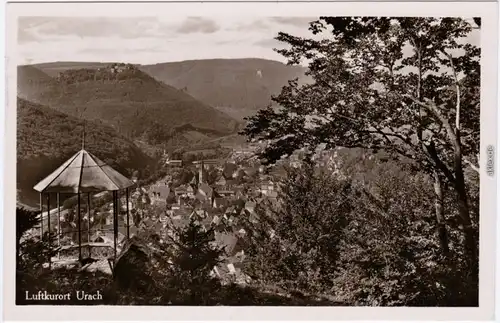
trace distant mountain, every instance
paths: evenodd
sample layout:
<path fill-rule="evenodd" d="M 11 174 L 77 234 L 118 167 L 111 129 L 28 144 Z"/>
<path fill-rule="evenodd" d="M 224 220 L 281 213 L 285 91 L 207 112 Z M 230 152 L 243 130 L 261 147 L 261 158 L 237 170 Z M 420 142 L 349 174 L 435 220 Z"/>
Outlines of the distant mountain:
<path fill-rule="evenodd" d="M 34 67 L 42 71 L 48 75 L 52 77 L 57 77 L 60 73 L 68 70 L 87 69 L 93 69 L 104 68 L 112 64 L 112 62 L 107 62 L 109 63 L 103 62 L 51 62 L 47 63 L 43 63 L 31 65 Z"/>
<path fill-rule="evenodd" d="M 19 98 L 17 104 L 17 180 L 19 197 L 23 203 L 33 205 L 37 200 L 37 194 L 32 188 L 40 180 L 47 176 L 69 157 L 81 149 L 82 145 L 83 121 L 38 104 Z M 134 143 L 122 136 L 108 126 L 87 122 L 86 129 L 85 148 L 92 153 L 125 175 L 131 175 L 132 170 L 138 170 L 142 172 L 147 168 L 153 170 L 155 161 L 142 152 Z"/>
<path fill-rule="evenodd" d="M 97 122 L 109 124 L 126 136 L 133 139 L 144 138 L 151 143 L 169 141 L 183 135 L 186 129 L 190 131 L 194 130 L 204 136 L 212 137 L 223 136 L 233 133 L 237 130 L 238 122 L 224 113 L 219 111 L 183 92 L 156 80 L 130 64 L 114 64 L 96 68 L 97 65 L 82 63 L 80 64 L 94 67 L 75 70 L 65 70 L 59 73 L 52 83 L 42 92 L 38 92 L 29 99 L 40 104 L 44 104 L 68 114 L 83 117 Z M 75 65 L 59 63 L 58 68 Z M 47 65 L 38 65 L 43 71 L 47 70 Z"/>
<path fill-rule="evenodd" d="M 264 108 L 271 103 L 271 96 L 280 92 L 282 87 L 290 80 L 297 77 L 304 82 L 309 78 L 304 75 L 306 68 L 301 66 L 289 66 L 277 61 L 254 58 L 245 59 L 212 59 L 162 63 L 150 65 L 134 65 L 154 78 L 186 93 L 228 115 L 239 120 L 246 116 L 253 114 L 259 109 Z M 95 69 L 108 67 L 111 63 L 93 62 L 54 62 L 32 65 L 51 76 L 56 77 L 65 71 L 79 69 Z"/>
<path fill-rule="evenodd" d="M 248 59 L 217 59 L 197 60 L 147 65 L 142 65 L 138 67 L 156 79 L 183 91 L 202 101 L 211 105 L 228 114 L 240 119 L 245 116 L 255 113 L 256 110 L 264 108 L 271 103 L 271 96 L 280 93 L 281 89 L 290 80 L 296 78 L 305 81 L 305 68 L 301 66 L 289 66 L 277 61 L 250 58 Z"/>
<path fill-rule="evenodd" d="M 53 78 L 41 70 L 33 66 L 27 65 L 18 66 L 17 71 L 17 93 L 19 97 L 27 99 L 31 97 L 39 95 L 42 92 L 54 82 Z"/>

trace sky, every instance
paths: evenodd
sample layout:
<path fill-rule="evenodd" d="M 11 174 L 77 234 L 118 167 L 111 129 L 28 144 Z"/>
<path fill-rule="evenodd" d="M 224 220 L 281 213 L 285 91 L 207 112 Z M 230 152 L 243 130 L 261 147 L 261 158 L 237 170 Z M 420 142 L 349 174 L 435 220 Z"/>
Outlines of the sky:
<path fill-rule="evenodd" d="M 284 58 L 272 49 L 282 48 L 286 46 L 274 39 L 280 30 L 296 36 L 311 37 L 312 33 L 308 29 L 309 23 L 318 17 L 251 17 L 245 16 L 227 17 L 200 17 L 172 16 L 140 17 L 18 17 L 18 45 L 17 49 L 18 65 L 60 61 L 121 62 L 140 64 L 149 64 L 197 59 L 222 58 L 247 58 L 251 57 L 269 59 L 285 62 Z M 479 31 L 474 31 L 466 41 L 479 46 Z"/>
<path fill-rule="evenodd" d="M 318 19 L 314 17 L 236 17 L 232 18 L 200 17 L 187 17 L 18 17 L 18 52 L 19 64 L 30 64 L 59 61 L 121 62 L 140 64 L 147 64 L 195 59 L 220 58 L 244 58 L 253 57 L 284 61 L 282 56 L 273 51 L 273 47 L 284 48 L 281 44 L 274 40 L 280 30 L 298 36 L 307 36 L 312 34 L 308 31 L 309 22 Z"/>

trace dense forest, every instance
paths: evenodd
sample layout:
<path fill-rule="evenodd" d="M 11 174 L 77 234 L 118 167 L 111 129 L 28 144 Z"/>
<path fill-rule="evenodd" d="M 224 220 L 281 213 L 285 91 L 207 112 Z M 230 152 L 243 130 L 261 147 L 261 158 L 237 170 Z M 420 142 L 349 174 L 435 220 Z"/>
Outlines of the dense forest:
<path fill-rule="evenodd" d="M 17 180 L 18 188 L 22 191 L 21 195 L 29 201 L 38 199 L 31 194 L 33 186 L 40 180 L 47 176 L 62 163 L 82 148 L 82 143 L 84 124 L 82 120 L 61 113 L 47 107 L 18 98 L 17 105 L 17 161 L 18 175 Z M 120 135 L 111 127 L 86 121 L 85 147 L 102 160 L 124 174 L 131 175 L 134 170 L 141 172 L 148 168 L 153 170 L 156 164 L 152 158 L 146 155 L 130 140 Z"/>
<path fill-rule="evenodd" d="M 251 115 L 256 111 L 266 107 L 269 103 L 272 96 L 278 94 L 287 81 L 299 77 L 302 81 L 306 79 L 304 66 L 288 66 L 280 62 L 262 59 L 249 58 L 247 59 L 217 59 L 197 60 L 149 65 L 142 65 L 138 67 L 156 79 L 188 93 L 199 100 L 221 109 L 229 114 L 240 118 Z"/>
<path fill-rule="evenodd" d="M 204 137 L 228 135 L 236 130 L 239 123 L 227 115 L 197 100 L 191 96 L 170 86 L 157 81 L 131 64 L 112 64 L 98 69 L 73 69 L 62 72 L 50 83 L 43 89 L 30 96 L 30 100 L 49 106 L 64 113 L 88 119 L 96 122 L 110 125 L 123 135 L 132 139 L 144 138 L 153 144 L 183 136 L 184 132 L 193 131 Z M 20 84 L 19 88 L 29 88 L 27 84 Z"/>

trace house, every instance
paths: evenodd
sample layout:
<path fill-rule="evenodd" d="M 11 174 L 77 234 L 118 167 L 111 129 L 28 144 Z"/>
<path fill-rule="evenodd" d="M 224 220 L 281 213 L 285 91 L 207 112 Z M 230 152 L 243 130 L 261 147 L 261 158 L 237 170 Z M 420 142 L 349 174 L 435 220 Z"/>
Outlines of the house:
<path fill-rule="evenodd" d="M 150 204 L 151 201 L 150 200 L 148 196 L 149 195 L 143 195 L 141 199 L 141 202 L 144 204 Z"/>
<path fill-rule="evenodd" d="M 106 230 L 106 232 L 102 231 L 97 231 L 90 239 L 91 242 L 102 243 L 106 243 L 112 245 L 114 244 L 114 234 L 111 229 L 111 231 Z M 119 244 L 123 242 L 124 239 L 125 241 L 126 235 L 118 231 L 117 236 L 117 244 Z"/>
<path fill-rule="evenodd" d="M 196 191 L 195 197 L 200 203 L 208 202 L 209 204 L 207 205 L 208 207 L 213 204 L 213 200 L 217 197 L 219 197 L 219 195 L 215 192 L 213 188 L 211 188 L 208 184 L 204 183 L 201 183 L 199 187 L 197 193 Z"/>
<path fill-rule="evenodd" d="M 225 197 L 230 197 L 235 195 L 235 191 L 233 190 L 217 190 L 217 192 L 220 196 Z"/>
<path fill-rule="evenodd" d="M 210 277 L 215 278 L 220 278 L 218 279 L 222 278 L 220 271 L 218 270 L 217 266 L 214 266 L 214 267 L 210 273 Z"/>
<path fill-rule="evenodd" d="M 113 236 L 112 234 L 108 235 L 101 235 L 96 237 L 92 237 L 91 240 L 91 242 L 96 243 L 105 243 L 111 245 L 115 244 L 114 243 Z"/>
<path fill-rule="evenodd" d="M 175 218 L 182 218 L 180 217 L 186 218 L 191 213 L 190 209 L 189 209 L 185 207 L 180 207 L 177 209 L 172 209 L 172 217 Z"/>
<path fill-rule="evenodd" d="M 111 225 L 113 223 L 113 219 L 112 215 L 108 213 L 108 214 L 105 215 L 105 225 Z"/>
<path fill-rule="evenodd" d="M 231 263 L 229 264 L 227 264 L 227 268 L 228 268 L 230 274 L 236 274 L 236 270 L 233 264 Z"/>
<path fill-rule="evenodd" d="M 273 182 L 269 180 L 261 183 L 260 188 L 260 192 L 264 195 L 269 195 L 270 193 L 275 191 L 275 186 Z"/>
<path fill-rule="evenodd" d="M 225 198 L 221 197 L 217 197 L 213 199 L 212 207 L 215 208 L 222 208 L 226 207 L 229 203 Z"/>
<path fill-rule="evenodd" d="M 259 172 L 259 167 L 253 166 L 249 167 L 247 167 L 244 171 L 246 176 L 251 177 L 252 177 L 258 174 Z"/>
<path fill-rule="evenodd" d="M 187 185 L 186 192 L 188 197 L 194 197 L 195 195 L 195 189 L 194 185 Z"/>
<path fill-rule="evenodd" d="M 138 229 L 135 225 L 131 224 L 129 228 L 129 233 L 131 238 L 132 237 L 137 234 L 138 230 Z M 119 232 L 125 236 L 127 235 L 127 226 L 125 225 L 118 227 Z"/>
<path fill-rule="evenodd" d="M 198 193 L 206 199 L 212 199 L 213 194 L 214 190 L 207 184 L 205 183 L 201 183 L 198 189 Z"/>
<path fill-rule="evenodd" d="M 244 237 L 246 234 L 246 230 L 243 228 L 241 228 L 241 229 L 237 231 L 237 235 L 240 237 Z"/>
<path fill-rule="evenodd" d="M 195 211 L 195 212 L 199 217 L 204 218 L 208 216 L 206 215 L 208 215 L 206 210 L 202 209 L 198 209 L 196 210 Z"/>
<path fill-rule="evenodd" d="M 221 176 L 216 182 L 215 185 L 218 187 L 225 188 L 227 184 L 227 180 L 223 177 L 225 176 Z"/>
<path fill-rule="evenodd" d="M 129 196 L 133 199 L 137 199 L 141 196 L 141 192 L 140 190 L 136 190 Z"/>
<path fill-rule="evenodd" d="M 269 199 L 273 200 L 277 199 L 278 195 L 278 192 L 276 190 L 272 190 L 274 191 L 269 192 L 267 196 Z"/>
<path fill-rule="evenodd" d="M 257 203 L 254 201 L 247 201 L 245 204 L 244 209 L 251 213 L 254 213 L 255 211 L 255 210 Z"/>
<path fill-rule="evenodd" d="M 238 166 L 234 163 L 225 163 L 223 167 L 223 176 L 227 179 L 232 178 L 234 173 L 238 170 Z"/>
<path fill-rule="evenodd" d="M 171 219 L 173 226 L 174 226 L 179 229 L 181 229 L 187 226 L 190 222 L 190 218 L 187 216 L 179 216 L 181 217 L 176 217 Z"/>
<path fill-rule="evenodd" d="M 187 187 L 184 185 L 182 185 L 180 186 L 175 189 L 175 195 L 178 196 L 183 195 L 187 195 Z"/>
<path fill-rule="evenodd" d="M 232 178 L 237 180 L 240 181 L 246 178 L 247 176 L 246 171 L 243 169 L 239 169 L 232 174 Z"/>
<path fill-rule="evenodd" d="M 194 174 L 189 182 L 189 184 L 188 185 L 194 188 L 197 188 L 199 184 L 199 176 L 198 174 Z"/>
<path fill-rule="evenodd" d="M 216 226 L 220 224 L 221 220 L 222 219 L 218 216 L 216 215 L 212 218 L 211 223 L 211 224 Z"/>
<path fill-rule="evenodd" d="M 168 160 L 164 163 L 168 166 L 171 167 L 179 168 L 183 166 L 183 161 L 181 160 Z"/>
<path fill-rule="evenodd" d="M 157 202 L 162 202 L 166 203 L 168 197 L 169 197 L 171 190 L 169 186 L 167 185 L 161 184 L 163 185 L 158 185 L 154 187 L 151 189 L 152 195 L 152 201 Z"/>

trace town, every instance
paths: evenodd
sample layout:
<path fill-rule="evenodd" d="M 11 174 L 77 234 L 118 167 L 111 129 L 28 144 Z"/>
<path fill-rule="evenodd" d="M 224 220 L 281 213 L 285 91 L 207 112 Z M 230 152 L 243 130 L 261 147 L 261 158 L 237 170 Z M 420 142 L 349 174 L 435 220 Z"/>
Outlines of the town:
<path fill-rule="evenodd" d="M 178 159 L 174 160 L 165 152 L 160 163 L 166 176 L 149 185 L 137 186 L 131 190 L 128 201 L 129 217 L 127 222 L 127 199 L 123 195 L 119 200 L 117 252 L 121 251 L 127 236 L 131 237 L 144 232 L 154 235 L 158 243 L 168 243 L 172 232 L 171 228 L 183 229 L 192 219 L 204 229 L 215 228 L 215 243 L 225 251 L 224 263 L 214 268 L 212 274 L 223 282 L 233 282 L 244 284 L 251 279 L 241 271 L 242 263 L 245 258 L 245 236 L 248 225 L 257 220 L 256 207 L 266 203 L 277 204 L 279 181 L 285 177 L 287 167 L 299 167 L 304 156 L 304 149 L 282 160 L 272 167 L 262 165 L 255 157 L 255 153 L 263 145 L 247 144 L 233 149 L 227 159 L 205 159 L 188 162 Z M 82 209 L 81 228 L 81 245 L 89 259 L 97 255 L 109 255 L 113 246 L 113 206 L 109 199 L 109 191 L 93 195 L 89 213 L 86 209 Z M 51 221 L 59 225 L 58 244 L 61 250 L 53 260 L 53 266 L 74 264 L 75 252 L 78 245 L 78 225 L 77 212 L 75 203 L 64 203 L 59 210 L 51 210 Z M 104 257 L 98 257 L 86 265 L 84 270 L 111 273 L 111 268 Z M 335 169 L 335 155 L 328 151 L 320 150 L 320 154 L 316 154 L 321 165 Z M 58 227 L 52 227 L 54 232 L 58 232 Z M 60 215 L 59 220 L 53 217 Z M 137 183 L 137 178 L 131 179 Z"/>

